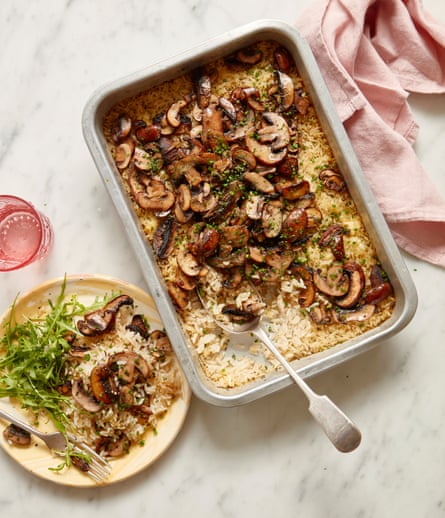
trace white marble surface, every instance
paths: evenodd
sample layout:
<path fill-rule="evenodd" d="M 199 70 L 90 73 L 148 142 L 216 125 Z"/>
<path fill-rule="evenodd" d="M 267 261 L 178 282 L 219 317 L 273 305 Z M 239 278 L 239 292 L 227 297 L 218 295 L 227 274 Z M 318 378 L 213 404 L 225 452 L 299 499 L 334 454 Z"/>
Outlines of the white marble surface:
<path fill-rule="evenodd" d="M 362 356 L 311 381 L 316 390 L 327 393 L 356 420 L 363 432 L 363 443 L 353 454 L 343 455 L 334 450 L 307 413 L 305 399 L 293 387 L 241 408 L 221 409 L 194 399 L 184 428 L 175 444 L 156 465 L 126 482 L 108 488 L 80 490 L 51 485 L 28 474 L 0 451 L 0 509 L 7 518 L 113 516 L 276 517 L 335 518 L 436 517 L 445 516 L 445 318 L 445 271 L 406 256 L 406 261 L 419 292 L 419 308 L 414 320 L 404 331 Z M 6 309 L 18 291 L 23 292 L 42 281 L 68 273 L 94 272 L 112 275 L 145 286 L 117 216 L 84 143 L 80 125 L 83 105 L 97 86 L 171 55 L 234 27 L 261 18 L 277 18 L 292 23 L 310 0 L 271 2 L 267 0 L 143 0 L 109 1 L 69 0 L 29 2 L 25 0 L 2 0 L 0 6 L 0 97 L 0 191 L 28 198 L 51 218 L 55 231 L 55 245 L 49 259 L 19 271 L 0 274 L 0 312 Z M 425 97 L 415 96 L 410 99 L 422 129 L 415 150 L 441 192 L 445 196 L 445 146 L 445 96 Z M 424 0 L 426 9 L 444 24 L 443 0 Z"/>

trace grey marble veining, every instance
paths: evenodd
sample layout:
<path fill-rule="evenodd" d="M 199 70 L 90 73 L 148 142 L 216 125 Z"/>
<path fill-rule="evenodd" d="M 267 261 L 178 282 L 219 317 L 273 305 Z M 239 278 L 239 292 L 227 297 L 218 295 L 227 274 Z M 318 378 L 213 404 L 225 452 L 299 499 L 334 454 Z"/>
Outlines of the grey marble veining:
<path fill-rule="evenodd" d="M 316 391 L 328 393 L 361 427 L 364 441 L 356 452 L 346 455 L 336 452 L 307 414 L 305 399 L 293 387 L 241 408 L 217 409 L 194 398 L 183 430 L 168 452 L 148 470 L 113 487 L 83 490 L 51 485 L 30 475 L 0 450 L 0 503 L 2 514 L 8 518 L 108 516 L 205 517 L 346 518 L 438 518 L 445 515 L 445 380 L 445 271 L 404 256 L 419 293 L 419 308 L 413 322 L 403 331 L 367 353 L 310 381 Z M 48 259 L 19 271 L 0 274 L 0 312 L 4 311 L 14 298 L 42 281 L 69 273 L 95 272 L 112 275 L 143 286 L 142 275 L 129 248 L 125 233 L 87 150 L 81 131 L 81 111 L 94 89 L 111 80 L 182 51 L 234 27 L 261 18 L 276 18 L 292 23 L 311 0 L 288 2 L 217 0 L 138 0 L 95 2 L 86 0 L 50 1 L 1 0 L 0 67 L 0 191 L 26 197 L 50 217 L 55 229 L 55 245 Z M 412 96 L 412 105 L 421 129 L 415 151 L 440 191 L 445 195 L 444 157 L 445 114 L 443 96 Z M 442 0 L 424 0 L 425 8 L 445 24 Z"/>

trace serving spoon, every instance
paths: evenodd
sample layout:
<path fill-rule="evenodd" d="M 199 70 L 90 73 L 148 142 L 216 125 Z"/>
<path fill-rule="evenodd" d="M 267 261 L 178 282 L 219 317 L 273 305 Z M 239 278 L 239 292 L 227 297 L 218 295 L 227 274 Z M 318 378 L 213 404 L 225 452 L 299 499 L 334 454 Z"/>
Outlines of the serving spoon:
<path fill-rule="evenodd" d="M 260 340 L 283 366 L 297 386 L 301 389 L 309 402 L 308 410 L 321 427 L 334 446 L 341 452 L 347 453 L 356 449 L 359 445 L 361 441 L 361 432 L 357 427 L 336 405 L 328 396 L 317 394 L 297 373 L 281 353 L 265 331 L 261 324 L 261 315 L 243 323 L 224 323 L 218 320 L 207 307 L 199 288 L 195 289 L 202 305 L 211 315 L 216 325 L 229 334 L 238 335 L 251 334 Z"/>

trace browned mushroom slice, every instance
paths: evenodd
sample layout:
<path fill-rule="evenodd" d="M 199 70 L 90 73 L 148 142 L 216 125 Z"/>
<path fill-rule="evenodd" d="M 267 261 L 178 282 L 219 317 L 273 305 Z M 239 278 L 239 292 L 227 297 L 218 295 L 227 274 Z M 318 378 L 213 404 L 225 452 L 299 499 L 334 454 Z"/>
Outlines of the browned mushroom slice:
<path fill-rule="evenodd" d="M 176 269 L 176 273 L 175 280 L 177 286 L 186 291 L 190 291 L 196 288 L 198 281 L 198 276 L 190 276 L 185 273 L 178 265 Z"/>
<path fill-rule="evenodd" d="M 315 324 L 320 325 L 324 325 L 331 324 L 333 321 L 332 311 L 327 310 L 327 308 L 323 305 L 317 305 L 319 306 L 314 306 L 310 309 L 309 313 L 312 320 Z"/>
<path fill-rule="evenodd" d="M 259 161 L 267 165 L 273 165 L 283 160 L 287 153 L 287 146 L 290 140 L 289 128 L 284 118 L 277 114 L 272 112 L 264 112 L 263 117 L 269 124 L 255 132 L 247 134 L 245 139 L 246 145 L 250 152 L 254 154 Z"/>
<path fill-rule="evenodd" d="M 313 280 L 315 285 L 318 290 L 327 295 L 334 297 L 340 297 L 345 295 L 348 291 L 350 282 L 348 277 L 343 270 L 343 266 L 339 263 L 336 263 L 327 270 L 326 277 L 322 276 L 319 270 L 315 271 L 313 274 Z"/>
<path fill-rule="evenodd" d="M 236 125 L 225 133 L 225 137 L 228 142 L 236 142 L 242 140 L 250 134 L 254 133 L 255 115 L 255 111 L 251 109 L 246 110 L 248 111 L 243 111 L 242 119 L 238 120 Z"/>
<path fill-rule="evenodd" d="M 225 142 L 224 129 L 222 115 L 222 111 L 211 105 L 203 110 L 202 123 L 202 141 L 204 145 L 209 147 L 213 150 L 218 148 Z"/>
<path fill-rule="evenodd" d="M 209 76 L 203 75 L 198 79 L 196 91 L 197 101 L 197 105 L 201 110 L 208 107 L 211 93 L 211 80 Z"/>
<path fill-rule="evenodd" d="M 175 203 L 175 198 L 174 194 L 170 191 L 164 190 L 162 194 L 151 196 L 145 192 L 138 193 L 135 199 L 139 206 L 144 209 L 154 211 L 160 213 L 167 211 L 172 208 Z"/>
<path fill-rule="evenodd" d="M 294 103 L 297 110 L 301 115 L 305 115 L 310 105 L 310 100 L 308 96 L 304 94 L 304 92 L 297 90 L 296 92 L 295 90 Z"/>
<path fill-rule="evenodd" d="M 27 431 L 14 424 L 10 424 L 4 429 L 3 434 L 4 438 L 8 443 L 16 446 L 25 447 L 29 446 L 31 443 L 31 434 Z"/>
<path fill-rule="evenodd" d="M 138 334 L 145 339 L 148 337 L 148 329 L 147 324 L 142 314 L 135 314 L 132 318 L 131 322 L 126 325 L 126 329 Z"/>
<path fill-rule="evenodd" d="M 227 304 L 221 310 L 222 314 L 228 316 L 231 321 L 238 323 L 242 323 L 249 322 L 256 318 L 258 316 L 253 313 L 249 311 L 241 309 L 234 304 Z"/>
<path fill-rule="evenodd" d="M 262 227 L 265 237 L 270 238 L 274 238 L 280 235 L 282 229 L 283 219 L 282 211 L 281 206 L 273 202 L 269 202 L 264 205 L 262 213 L 262 220 L 261 218 Z"/>
<path fill-rule="evenodd" d="M 221 228 L 220 232 L 221 238 L 221 243 L 228 244 L 235 248 L 239 248 L 245 246 L 249 240 L 250 234 L 248 228 L 242 225 L 226 225 Z"/>
<path fill-rule="evenodd" d="M 235 164 L 241 163 L 246 165 L 249 170 L 254 170 L 257 165 L 255 157 L 252 153 L 238 145 L 233 145 L 231 149 L 231 155 L 232 159 Z"/>
<path fill-rule="evenodd" d="M 284 199 L 291 201 L 297 200 L 299 198 L 304 196 L 309 193 L 310 189 L 310 183 L 304 180 L 300 181 L 283 180 L 275 183 L 275 190 L 281 194 Z"/>
<path fill-rule="evenodd" d="M 322 213 L 318 208 L 308 206 L 310 207 L 305 208 L 306 213 L 307 217 L 307 228 L 312 229 L 316 227 L 321 224 L 322 218 L 323 218 Z"/>
<path fill-rule="evenodd" d="M 130 133 L 132 126 L 132 122 L 130 117 L 125 114 L 121 114 L 117 119 L 113 125 L 111 129 L 111 135 L 114 142 L 118 143 L 127 137 Z"/>
<path fill-rule="evenodd" d="M 101 403 L 97 400 L 91 395 L 87 393 L 84 387 L 83 383 L 81 379 L 77 378 L 73 380 L 71 393 L 74 400 L 83 408 L 89 412 L 94 413 L 100 411 L 102 407 Z"/>
<path fill-rule="evenodd" d="M 305 209 L 298 208 L 293 210 L 288 214 L 284 220 L 282 227 L 282 234 L 288 241 L 292 242 L 300 240 L 304 237 L 307 226 L 308 221 L 307 214 Z"/>
<path fill-rule="evenodd" d="M 279 87 L 281 102 L 280 111 L 285 111 L 289 109 L 292 105 L 294 101 L 294 86 L 293 81 L 290 76 L 283 72 L 277 70 L 276 75 Z"/>
<path fill-rule="evenodd" d="M 345 258 L 345 251 L 344 247 L 343 236 L 344 230 L 342 226 L 338 224 L 332 224 L 324 231 L 320 237 L 319 241 L 319 245 L 323 247 L 330 247 L 335 258 L 335 259 L 340 261 Z"/>
<path fill-rule="evenodd" d="M 371 270 L 370 276 L 371 288 L 367 292 L 365 298 L 366 303 L 371 304 L 377 304 L 389 297 L 393 292 L 392 286 L 388 280 L 382 269 L 379 265 L 374 265 Z"/>
<path fill-rule="evenodd" d="M 177 257 L 177 261 L 178 265 L 185 274 L 191 277 L 198 276 L 200 272 L 202 267 L 198 260 L 191 252 L 183 248 L 178 251 Z"/>
<path fill-rule="evenodd" d="M 335 302 L 337 306 L 348 309 L 354 307 L 360 301 L 365 285 L 365 276 L 362 267 L 358 263 L 350 262 L 343 265 L 343 271 L 349 276 L 349 287 L 347 293 L 342 297 L 336 299 Z"/>
<path fill-rule="evenodd" d="M 256 190 L 266 194 L 271 194 L 275 192 L 275 189 L 272 183 L 258 173 L 251 171 L 243 173 L 243 178 L 255 188 Z"/>
<path fill-rule="evenodd" d="M 124 169 L 128 166 L 133 155 L 134 149 L 135 151 L 135 146 L 134 142 L 130 137 L 117 146 L 115 152 L 115 160 L 116 166 L 120 169 Z"/>
<path fill-rule="evenodd" d="M 263 56 L 262 51 L 254 47 L 247 47 L 237 51 L 235 55 L 236 60 L 243 64 L 252 66 L 260 62 Z"/>
<path fill-rule="evenodd" d="M 274 249 L 266 250 L 265 257 L 265 263 L 272 268 L 273 273 L 277 273 L 279 276 L 283 275 L 294 260 L 295 254 L 292 250 L 288 249 L 282 250 Z"/>
<path fill-rule="evenodd" d="M 262 263 L 266 262 L 266 258 L 267 252 L 265 248 L 258 246 L 249 246 L 248 248 L 249 254 L 249 258 L 253 261 L 257 263 Z"/>
<path fill-rule="evenodd" d="M 168 124 L 174 128 L 176 128 L 181 125 L 180 112 L 187 104 L 187 100 L 182 99 L 170 105 L 166 113 L 166 117 Z"/>
<path fill-rule="evenodd" d="M 218 268 L 225 269 L 242 266 L 246 261 L 246 252 L 242 249 L 236 249 L 231 253 L 223 255 L 215 256 L 210 257 L 207 261 L 209 265 Z"/>
<path fill-rule="evenodd" d="M 157 329 L 153 331 L 150 335 L 150 341 L 152 342 L 154 351 L 159 354 L 164 355 L 172 351 L 172 348 L 170 340 L 165 332 Z"/>
<path fill-rule="evenodd" d="M 299 289 L 298 298 L 298 302 L 300 306 L 305 308 L 310 306 L 314 303 L 316 294 L 315 286 L 313 280 L 313 275 L 311 271 L 307 268 L 303 266 L 299 265 L 293 265 L 291 269 L 291 273 L 298 279 L 300 279 L 304 284 L 304 288 Z"/>
<path fill-rule="evenodd" d="M 144 123 L 139 124 L 135 131 L 135 135 L 138 141 L 144 144 L 150 143 L 159 140 L 161 133 L 161 127 L 157 124 L 153 124 L 147 125 L 144 121 L 140 121 Z M 136 127 L 136 121 L 135 124 Z"/>
<path fill-rule="evenodd" d="M 287 177 L 293 177 L 297 175 L 299 168 L 298 160 L 297 156 L 288 154 L 284 160 L 277 165 L 277 172 L 281 175 Z"/>
<path fill-rule="evenodd" d="M 332 169 L 324 169 L 319 175 L 319 177 L 322 182 L 323 186 L 329 190 L 336 192 L 340 192 L 346 189 L 346 185 L 343 176 L 338 172 Z"/>
<path fill-rule="evenodd" d="M 260 91 L 256 88 L 253 87 L 243 88 L 246 95 L 247 104 L 254 110 L 257 112 L 262 112 L 265 108 L 264 104 L 261 99 Z"/>
<path fill-rule="evenodd" d="M 219 100 L 219 104 L 223 110 L 224 112 L 232 123 L 235 123 L 237 119 L 237 114 L 236 109 L 232 102 L 230 100 L 220 96 Z"/>
<path fill-rule="evenodd" d="M 181 310 L 186 308 L 188 303 L 189 297 L 188 293 L 184 290 L 179 287 L 176 283 L 171 281 L 167 283 L 168 292 L 172 300 L 177 307 Z"/>
<path fill-rule="evenodd" d="M 245 211 L 248 217 L 252 220 L 260 220 L 262 217 L 262 213 L 264 205 L 266 201 L 264 197 L 258 194 L 254 194 L 250 193 L 248 197 L 244 203 Z"/>
<path fill-rule="evenodd" d="M 274 52 L 274 58 L 275 64 L 279 71 L 287 74 L 290 70 L 293 62 L 293 58 L 290 55 L 288 50 L 284 47 L 280 46 Z"/>
<path fill-rule="evenodd" d="M 93 395 L 96 400 L 105 404 L 110 404 L 114 402 L 118 395 L 117 389 L 110 369 L 105 365 L 97 364 L 92 370 L 90 374 L 90 384 Z"/>
<path fill-rule="evenodd" d="M 137 353 L 129 351 L 122 352 L 113 354 L 110 358 L 107 365 L 110 371 L 113 372 L 120 384 L 131 384 L 135 382 L 137 374 L 138 372 L 145 381 L 149 377 L 150 371 L 149 365 L 143 357 Z"/>
<path fill-rule="evenodd" d="M 153 163 L 151 155 L 141 147 L 136 146 L 134 150 L 134 164 L 139 170 L 146 171 L 151 171 Z"/>
<path fill-rule="evenodd" d="M 127 305 L 133 306 L 134 302 L 133 299 L 127 295 L 121 295 L 116 297 L 109 302 L 102 308 L 92 312 L 85 314 L 83 318 L 77 322 L 77 328 L 84 336 L 96 336 L 110 330 L 114 324 L 116 313 L 122 306 Z"/>
<path fill-rule="evenodd" d="M 217 207 L 218 203 L 218 198 L 211 193 L 210 186 L 206 181 L 199 186 L 199 189 L 193 191 L 191 196 L 191 200 L 190 207 L 194 212 L 203 213 L 210 213 Z"/>
<path fill-rule="evenodd" d="M 220 240 L 220 234 L 216 228 L 202 224 L 200 225 L 193 225 L 189 233 L 189 240 L 190 238 L 189 247 L 190 251 L 199 257 L 208 257 L 214 254 Z"/>
<path fill-rule="evenodd" d="M 153 239 L 153 248 L 157 256 L 161 259 L 165 259 L 170 254 L 174 244 L 174 239 L 176 231 L 176 225 L 175 221 L 173 217 L 168 217 L 162 220 L 158 225 L 155 231 Z"/>
<path fill-rule="evenodd" d="M 241 283 L 243 280 L 243 275 L 242 271 L 240 267 L 235 267 L 228 270 L 228 271 L 225 276 L 223 283 L 224 288 L 230 289 L 234 289 L 238 287 Z"/>
<path fill-rule="evenodd" d="M 342 323 L 355 322 L 362 322 L 367 320 L 372 317 L 375 312 L 375 304 L 365 304 L 353 309 L 342 309 L 334 311 L 333 314 L 336 320 L 337 321 Z"/>

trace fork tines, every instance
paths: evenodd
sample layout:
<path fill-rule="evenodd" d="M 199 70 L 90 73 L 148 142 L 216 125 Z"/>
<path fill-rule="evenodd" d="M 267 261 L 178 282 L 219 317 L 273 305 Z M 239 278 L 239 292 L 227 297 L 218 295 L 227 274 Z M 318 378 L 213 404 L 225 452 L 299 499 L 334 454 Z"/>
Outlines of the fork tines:
<path fill-rule="evenodd" d="M 98 483 L 102 483 L 106 481 L 111 474 L 112 468 L 108 461 L 101 456 L 95 451 L 86 444 L 82 442 L 75 440 L 75 438 L 71 438 L 71 439 L 75 446 L 73 450 L 79 453 L 85 453 L 89 455 L 88 469 L 85 473 Z"/>

